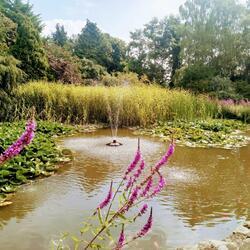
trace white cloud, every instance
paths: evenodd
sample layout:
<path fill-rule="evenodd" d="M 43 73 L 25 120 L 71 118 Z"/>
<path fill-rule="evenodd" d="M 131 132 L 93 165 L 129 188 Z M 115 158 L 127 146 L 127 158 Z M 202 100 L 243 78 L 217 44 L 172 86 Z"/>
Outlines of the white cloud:
<path fill-rule="evenodd" d="M 45 27 L 44 26 L 43 32 L 42 32 L 44 36 L 48 36 L 52 34 L 51 33 L 55 31 L 55 27 L 58 22 L 60 25 L 64 25 L 64 27 L 68 35 L 71 36 L 80 33 L 80 32 L 85 25 L 86 22 L 81 20 L 73 20 L 55 19 L 51 19 L 53 20 L 48 20 L 43 22 Z"/>

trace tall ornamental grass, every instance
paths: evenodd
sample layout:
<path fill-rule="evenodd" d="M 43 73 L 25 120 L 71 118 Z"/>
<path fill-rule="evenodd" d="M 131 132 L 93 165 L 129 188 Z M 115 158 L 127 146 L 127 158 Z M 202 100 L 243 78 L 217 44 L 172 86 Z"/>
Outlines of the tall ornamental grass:
<path fill-rule="evenodd" d="M 94 86 L 82 86 L 64 85 L 56 83 L 37 82 L 33 82 L 18 87 L 14 93 L 18 101 L 16 105 L 16 110 L 12 115 L 19 119 L 26 117 L 26 110 L 33 106 L 35 107 L 38 118 L 47 120 L 80 124 L 84 123 L 103 122 L 108 122 L 108 107 L 113 105 L 116 110 L 118 104 L 120 109 L 119 116 L 119 125 L 140 125 L 144 126 L 152 124 L 158 121 L 167 121 L 177 119 L 189 120 L 204 119 L 217 116 L 217 105 L 211 102 L 204 96 L 196 96 L 187 91 L 181 90 L 170 90 L 156 86 L 118 86 L 114 87 Z"/>

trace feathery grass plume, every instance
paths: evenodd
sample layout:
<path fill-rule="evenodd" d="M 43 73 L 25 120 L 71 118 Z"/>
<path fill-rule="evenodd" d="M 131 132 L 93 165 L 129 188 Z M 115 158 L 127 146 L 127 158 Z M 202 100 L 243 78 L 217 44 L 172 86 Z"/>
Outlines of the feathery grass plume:
<path fill-rule="evenodd" d="M 17 155 L 23 150 L 25 146 L 29 145 L 33 139 L 35 135 L 36 123 L 34 119 L 31 119 L 27 122 L 25 131 L 19 138 L 19 139 L 6 149 L 0 156 L 0 164 L 4 163 L 5 161 L 9 160 Z"/>

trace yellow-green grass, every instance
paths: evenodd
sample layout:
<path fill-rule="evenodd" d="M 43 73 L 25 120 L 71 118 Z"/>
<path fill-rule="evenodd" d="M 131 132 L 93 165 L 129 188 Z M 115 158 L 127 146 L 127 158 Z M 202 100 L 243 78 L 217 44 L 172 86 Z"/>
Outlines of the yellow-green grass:
<path fill-rule="evenodd" d="M 140 125 L 144 126 L 152 124 L 159 121 L 167 121 L 177 119 L 187 120 L 204 119 L 215 117 L 218 111 L 217 105 L 208 100 L 206 96 L 197 96 L 187 91 L 181 90 L 170 90 L 156 86 L 135 86 L 115 87 L 93 86 L 81 86 L 65 85 L 57 83 L 49 83 L 40 81 L 26 84 L 18 87 L 14 93 L 18 100 L 18 106 L 17 111 L 19 118 L 25 118 L 28 108 L 35 106 L 38 118 L 54 121 L 82 124 L 83 123 L 108 122 L 108 104 L 115 114 L 118 107 L 120 108 L 119 119 L 121 125 L 129 126 L 132 125 Z"/>

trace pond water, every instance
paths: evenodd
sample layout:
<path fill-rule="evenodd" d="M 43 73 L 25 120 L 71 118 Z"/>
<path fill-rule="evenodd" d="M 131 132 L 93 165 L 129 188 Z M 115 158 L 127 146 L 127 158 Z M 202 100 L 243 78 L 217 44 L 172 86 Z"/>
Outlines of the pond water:
<path fill-rule="evenodd" d="M 180 246 L 193 244 L 205 239 L 223 239 L 229 234 L 243 221 L 250 218 L 250 163 L 249 159 L 250 145 L 239 149 L 189 148 L 177 146 L 176 151 L 169 164 L 163 168 L 163 174 L 166 178 L 168 183 L 166 188 L 158 197 L 149 202 L 154 208 L 154 223 L 152 232 L 146 237 L 131 245 L 128 249 L 173 249 Z M 109 130 L 101 130 L 88 134 L 69 137 L 61 142 L 65 147 L 75 151 L 75 157 L 74 161 L 60 169 L 56 175 L 37 181 L 30 185 L 23 186 L 17 193 L 11 206 L 0 208 L 0 249 L 9 250 L 18 250 L 31 249 L 42 250 L 49 249 L 50 239 L 57 239 L 60 232 L 70 232 L 77 233 L 84 218 L 89 215 L 107 192 L 111 178 L 118 183 L 124 170 L 132 158 L 137 146 L 137 139 L 130 130 L 122 129 L 119 133 L 119 139 L 124 145 L 120 147 L 108 147 L 104 145 L 111 140 Z M 155 138 L 141 137 L 141 144 L 142 151 L 147 163 L 152 164 L 162 156 L 168 145 Z M 144 223 L 134 225 L 131 229 L 131 233 L 137 231 Z"/>

